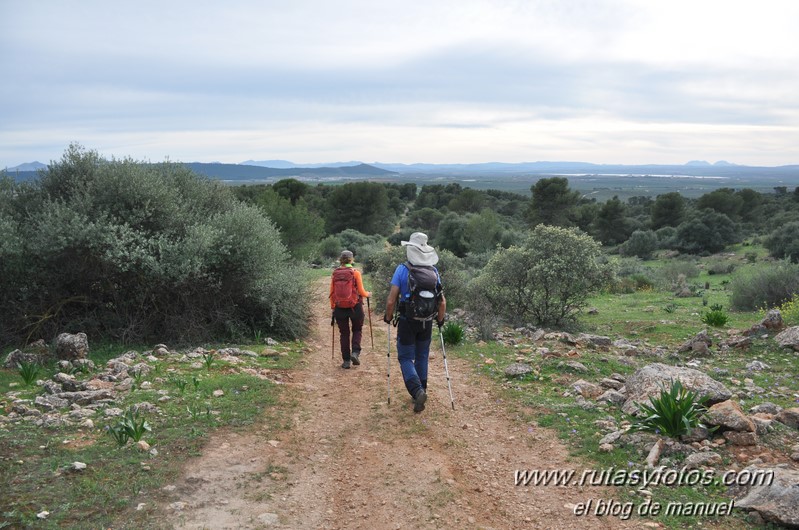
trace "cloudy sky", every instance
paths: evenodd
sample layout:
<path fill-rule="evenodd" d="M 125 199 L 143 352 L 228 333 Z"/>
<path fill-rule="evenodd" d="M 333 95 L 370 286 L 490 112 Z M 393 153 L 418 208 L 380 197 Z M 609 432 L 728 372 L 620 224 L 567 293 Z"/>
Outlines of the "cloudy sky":
<path fill-rule="evenodd" d="M 285 159 L 300 163 L 343 161 L 457 163 L 563 160 L 602 163 L 682 163 L 697 159 L 753 165 L 799 165 L 799 3 L 793 0 L 319 0 L 154 0 L 0 0 L 0 167 L 58 159 L 71 141 L 109 156 L 151 160 L 240 162 L 250 159 Z"/>

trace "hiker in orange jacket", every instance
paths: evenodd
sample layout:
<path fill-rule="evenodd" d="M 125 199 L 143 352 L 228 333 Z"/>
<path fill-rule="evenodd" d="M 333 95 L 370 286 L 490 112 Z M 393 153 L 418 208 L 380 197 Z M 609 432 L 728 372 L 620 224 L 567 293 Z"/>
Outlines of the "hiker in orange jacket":
<path fill-rule="evenodd" d="M 352 364 L 360 365 L 362 329 L 364 321 L 363 298 L 370 298 L 372 294 L 363 287 L 361 272 L 353 267 L 354 256 L 350 250 L 343 250 L 339 258 L 340 266 L 332 273 L 330 288 L 330 301 L 334 319 L 340 331 L 340 343 L 343 362 L 342 368 L 349 369 Z"/>

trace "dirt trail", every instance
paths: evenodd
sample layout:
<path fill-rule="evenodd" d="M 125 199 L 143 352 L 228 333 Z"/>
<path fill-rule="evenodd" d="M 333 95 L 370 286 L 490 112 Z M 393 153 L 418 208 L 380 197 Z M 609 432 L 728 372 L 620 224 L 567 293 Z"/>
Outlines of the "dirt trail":
<path fill-rule="evenodd" d="M 317 283 L 312 350 L 287 394 L 298 402 L 290 429 L 281 432 L 277 440 L 268 440 L 257 425 L 247 434 L 222 434 L 211 440 L 203 456 L 188 463 L 185 475 L 165 498 L 166 523 L 179 528 L 322 528 L 326 529 L 473 528 L 618 528 L 626 525 L 616 517 L 573 516 L 572 505 L 592 499 L 608 499 L 613 491 L 594 488 L 544 486 L 515 487 L 515 469 L 583 468 L 567 460 L 567 451 L 552 433 L 516 419 L 492 391 L 491 382 L 475 374 L 465 362 L 448 357 L 456 410 L 451 409 L 440 346 L 433 342 L 426 411 L 414 415 L 410 398 L 405 390 L 392 344 L 391 369 L 391 405 L 386 404 L 386 325 L 374 314 L 374 350 L 370 346 L 368 323 L 365 328 L 361 366 L 343 371 L 337 345 L 335 361 L 331 359 L 330 313 L 327 303 L 327 279 Z M 182 510 L 167 509 L 168 502 L 185 502 Z"/>

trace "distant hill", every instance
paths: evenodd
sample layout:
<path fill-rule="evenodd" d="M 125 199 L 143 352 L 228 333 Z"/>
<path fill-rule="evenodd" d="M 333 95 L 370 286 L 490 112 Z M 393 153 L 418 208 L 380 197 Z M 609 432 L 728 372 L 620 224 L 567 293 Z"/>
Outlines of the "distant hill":
<path fill-rule="evenodd" d="M 244 165 L 259 166 L 273 168 L 281 168 L 285 169 L 290 168 L 296 169 L 313 168 L 321 168 L 325 167 L 330 168 L 349 167 L 354 166 L 363 165 L 363 162 L 357 161 L 324 163 L 304 164 L 297 164 L 293 162 L 285 160 L 266 160 L 260 161 L 248 160 L 239 164 Z"/>
<path fill-rule="evenodd" d="M 293 178 L 320 179 L 339 179 L 356 178 L 360 179 L 369 178 L 384 178 L 396 174 L 396 172 L 361 163 L 353 166 L 333 167 L 277 168 L 238 164 L 222 164 L 189 163 L 184 164 L 197 173 L 213 178 L 228 181 L 242 181 Z"/>
<path fill-rule="evenodd" d="M 37 161 L 33 161 L 35 162 L 24 163 L 14 167 L 7 168 L 9 172 L 19 171 L 24 172 L 35 171 L 47 168 L 47 165 Z"/>
<path fill-rule="evenodd" d="M 249 165 L 193 162 L 183 164 L 196 173 L 212 178 L 227 181 L 257 181 L 278 180 L 288 178 L 331 180 L 382 178 L 396 176 L 396 172 L 361 163 L 353 166 L 333 167 L 285 168 L 274 168 Z M 10 168 L 7 173 L 18 181 L 30 181 L 36 179 L 39 171 L 19 169 L 37 163 L 32 163 Z"/>

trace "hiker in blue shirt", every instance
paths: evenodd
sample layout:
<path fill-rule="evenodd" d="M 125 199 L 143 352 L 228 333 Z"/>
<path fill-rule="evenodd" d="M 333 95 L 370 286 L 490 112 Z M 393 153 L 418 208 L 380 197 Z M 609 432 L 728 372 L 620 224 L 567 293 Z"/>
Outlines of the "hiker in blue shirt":
<path fill-rule="evenodd" d="M 440 275 L 434 266 L 438 261 L 437 253 L 427 242 L 427 234 L 416 232 L 410 235 L 409 241 L 400 242 L 406 249 L 407 263 L 398 265 L 392 277 L 390 291 L 386 304 L 385 323 L 392 323 L 396 305 L 398 310 L 397 335 L 397 346 L 398 358 L 405 385 L 414 402 L 414 412 L 421 412 L 425 408 L 428 371 L 429 350 L 432 336 L 433 320 L 440 326 L 444 321 L 446 310 L 446 302 L 442 292 Z M 411 283 L 422 284 L 422 291 L 417 284 L 412 288 Z M 409 283 L 409 277 L 416 281 Z"/>

